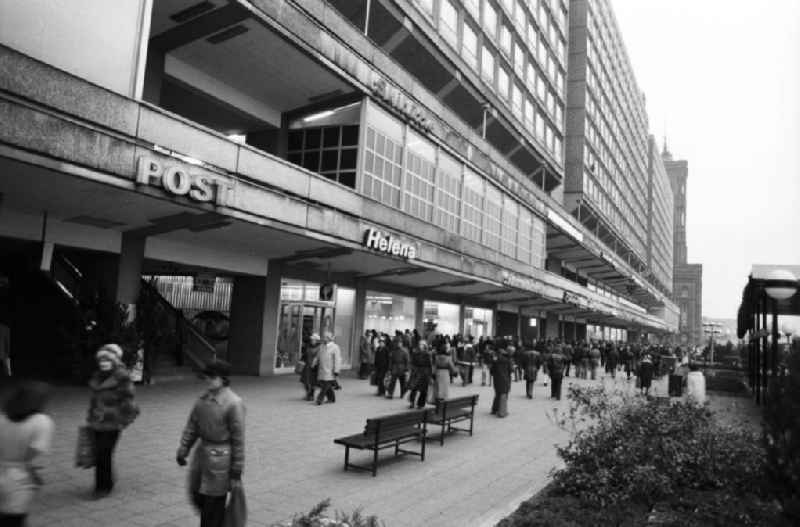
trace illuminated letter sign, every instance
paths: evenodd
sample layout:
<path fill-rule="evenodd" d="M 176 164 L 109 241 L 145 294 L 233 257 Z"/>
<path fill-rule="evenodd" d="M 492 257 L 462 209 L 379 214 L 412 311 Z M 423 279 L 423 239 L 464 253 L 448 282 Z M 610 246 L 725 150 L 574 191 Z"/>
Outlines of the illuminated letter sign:
<path fill-rule="evenodd" d="M 399 256 L 408 259 L 415 259 L 417 254 L 417 248 L 412 244 L 404 243 L 388 234 L 385 234 L 375 228 L 370 228 L 365 231 L 364 238 L 364 247 L 395 256 Z"/>
<path fill-rule="evenodd" d="M 154 158 L 147 156 L 142 156 L 139 160 L 136 180 L 137 184 L 159 186 L 171 194 L 178 196 L 187 196 L 194 201 L 203 202 L 211 202 L 219 206 L 229 204 L 231 200 L 230 194 L 234 188 L 231 183 L 206 171 L 180 164 L 168 165 Z"/>

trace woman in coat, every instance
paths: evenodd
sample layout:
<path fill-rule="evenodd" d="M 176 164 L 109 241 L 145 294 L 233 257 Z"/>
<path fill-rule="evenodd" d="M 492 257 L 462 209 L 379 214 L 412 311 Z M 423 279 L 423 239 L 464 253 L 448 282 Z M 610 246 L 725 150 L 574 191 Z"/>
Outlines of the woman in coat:
<path fill-rule="evenodd" d="M 32 464 L 35 458 L 48 451 L 52 440 L 54 425 L 53 420 L 43 412 L 49 393 L 48 385 L 40 382 L 19 382 L 12 385 L 7 393 L 0 417 L 0 525 L 12 527 L 25 525 L 26 518 L 32 501 L 41 483 L 35 468 Z"/>
<path fill-rule="evenodd" d="M 441 341 L 434 358 L 434 367 L 435 397 L 436 401 L 441 401 L 448 398 L 451 375 L 456 373 L 456 367 L 450 355 L 449 343 L 445 341 Z"/>
<path fill-rule="evenodd" d="M 527 398 L 532 399 L 534 394 L 534 385 L 537 378 L 538 370 L 540 366 L 540 357 L 539 353 L 532 349 L 528 349 L 523 352 L 522 357 L 522 365 L 526 387 L 526 394 Z"/>
<path fill-rule="evenodd" d="M 91 396 L 87 419 L 87 423 L 93 434 L 95 454 L 95 483 L 94 498 L 106 497 L 113 489 L 112 456 L 122 430 L 132 423 L 138 415 L 139 410 L 134 401 L 134 385 L 127 370 L 122 362 L 122 349 L 117 344 L 106 344 L 99 349 L 96 355 L 98 368 L 89 381 Z"/>
<path fill-rule="evenodd" d="M 313 401 L 315 388 L 317 381 L 317 368 L 313 364 L 320 350 L 320 338 L 318 334 L 314 333 L 309 337 L 309 341 L 305 348 L 303 360 L 305 364 L 301 373 L 301 381 L 304 386 L 306 394 L 305 401 Z"/>
<path fill-rule="evenodd" d="M 410 392 L 409 400 L 410 404 L 409 408 L 415 408 L 415 399 L 417 396 L 416 403 L 417 408 L 424 408 L 426 404 L 429 384 L 433 374 L 433 359 L 428 349 L 427 343 L 423 340 L 419 340 L 416 347 L 411 355 L 411 365 L 412 369 L 408 387 Z"/>
<path fill-rule="evenodd" d="M 241 398 L 229 388 L 230 367 L 226 362 L 217 360 L 207 365 L 203 372 L 209 389 L 195 403 L 183 432 L 176 456 L 177 463 L 181 466 L 187 465 L 186 459 L 195 444 L 199 442 L 193 453 L 189 476 L 189 492 L 195 506 L 199 509 L 201 517 L 200 527 L 223 527 L 227 494 L 232 488 L 240 486 L 244 463 L 244 405 Z"/>
<path fill-rule="evenodd" d="M 645 395 L 649 395 L 649 390 L 651 386 L 654 374 L 654 366 L 650 354 L 646 354 L 639 365 L 639 378 L 641 393 Z"/>
<path fill-rule="evenodd" d="M 491 373 L 493 380 L 493 384 L 495 395 L 492 406 L 492 414 L 502 418 L 508 416 L 508 409 L 507 405 L 511 382 L 512 366 L 509 356 L 509 352 L 513 353 L 513 345 L 511 351 L 503 346 L 491 366 Z"/>

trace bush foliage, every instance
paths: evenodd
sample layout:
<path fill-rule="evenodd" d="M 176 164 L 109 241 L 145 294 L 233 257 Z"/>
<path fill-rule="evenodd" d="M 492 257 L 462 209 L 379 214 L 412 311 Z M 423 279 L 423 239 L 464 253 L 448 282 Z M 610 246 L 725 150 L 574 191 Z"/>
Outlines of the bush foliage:
<path fill-rule="evenodd" d="M 298 515 L 288 522 L 275 524 L 271 527 L 387 527 L 375 516 L 364 516 L 359 508 L 350 514 L 338 511 L 332 517 L 324 512 L 329 508 L 331 503 L 329 498 L 314 506 L 309 512 Z"/>
<path fill-rule="evenodd" d="M 744 494 L 754 488 L 754 482 L 763 481 L 764 463 L 759 438 L 749 431 L 717 424 L 709 410 L 689 403 L 664 404 L 658 401 L 619 392 L 610 394 L 601 387 L 586 388 L 570 387 L 572 404 L 569 413 L 559 419 L 559 424 L 573 429 L 573 437 L 565 447 L 558 448 L 558 454 L 566 462 L 566 468 L 555 473 L 553 491 L 556 495 L 571 495 L 602 507 L 627 502 L 641 503 L 651 507 L 658 502 L 685 490 L 704 490 L 723 489 L 732 494 Z"/>

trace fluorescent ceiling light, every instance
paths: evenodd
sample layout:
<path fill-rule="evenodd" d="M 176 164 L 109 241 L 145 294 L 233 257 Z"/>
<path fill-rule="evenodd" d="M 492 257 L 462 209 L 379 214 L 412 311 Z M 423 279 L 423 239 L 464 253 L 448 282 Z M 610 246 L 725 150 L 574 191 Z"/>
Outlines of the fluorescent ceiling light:
<path fill-rule="evenodd" d="M 302 119 L 305 122 L 309 122 L 325 118 L 330 116 L 334 114 L 334 110 L 328 110 L 313 114 L 312 114 Z"/>

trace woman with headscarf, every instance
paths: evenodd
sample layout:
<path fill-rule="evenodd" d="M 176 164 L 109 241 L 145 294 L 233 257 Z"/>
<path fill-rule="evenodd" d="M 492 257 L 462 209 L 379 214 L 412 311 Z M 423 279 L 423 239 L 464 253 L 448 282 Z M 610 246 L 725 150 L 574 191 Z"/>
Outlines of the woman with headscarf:
<path fill-rule="evenodd" d="M 12 527 L 25 525 L 26 517 L 41 481 L 32 463 L 34 459 L 49 450 L 52 439 L 54 427 L 53 420 L 43 412 L 49 393 L 49 388 L 45 383 L 24 381 L 13 384 L 3 397 L 4 401 L 0 418 L 0 525 Z"/>
<path fill-rule="evenodd" d="M 205 366 L 203 373 L 208 389 L 195 403 L 181 437 L 176 456 L 177 463 L 181 466 L 187 465 L 186 459 L 195 444 L 199 442 L 193 453 L 189 476 L 189 489 L 190 495 L 201 516 L 201 527 L 222 527 L 224 521 L 227 493 L 234 488 L 241 490 L 241 477 L 244 467 L 244 419 L 245 409 L 242 400 L 229 386 L 230 366 L 225 361 L 217 360 Z"/>
<path fill-rule="evenodd" d="M 95 483 L 94 498 L 106 497 L 112 491 L 114 484 L 112 472 L 112 456 L 122 430 L 132 423 L 138 415 L 139 410 L 134 401 L 134 385 L 122 361 L 123 351 L 118 344 L 106 344 L 100 348 L 96 354 L 98 368 L 89 381 L 91 396 L 87 419 L 87 423 L 93 434 L 95 457 Z"/>
<path fill-rule="evenodd" d="M 449 344 L 446 340 L 440 340 L 434 359 L 434 375 L 435 397 L 436 401 L 442 401 L 448 398 L 451 375 L 456 372 L 456 368 L 451 356 Z"/>

